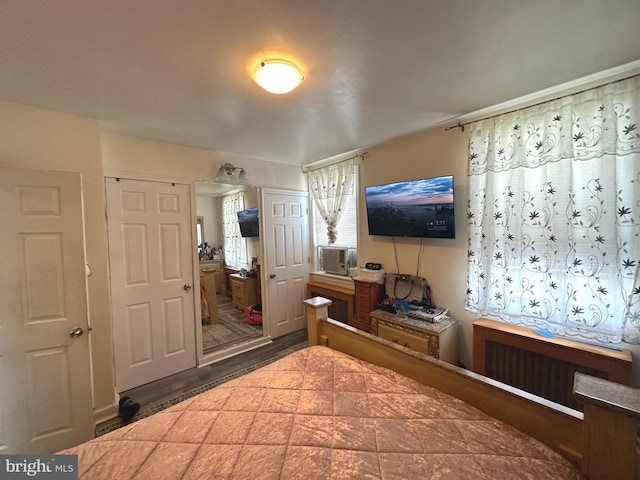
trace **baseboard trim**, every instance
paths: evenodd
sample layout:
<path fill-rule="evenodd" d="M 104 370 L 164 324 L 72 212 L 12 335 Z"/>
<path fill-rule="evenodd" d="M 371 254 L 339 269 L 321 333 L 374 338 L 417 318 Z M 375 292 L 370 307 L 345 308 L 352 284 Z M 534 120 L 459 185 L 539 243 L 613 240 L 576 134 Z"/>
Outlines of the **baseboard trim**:
<path fill-rule="evenodd" d="M 111 420 L 119 416 L 119 410 L 117 400 L 116 402 L 106 407 L 99 409 L 94 410 L 93 416 L 94 418 L 94 423 L 97 425 L 104 422 Z"/>

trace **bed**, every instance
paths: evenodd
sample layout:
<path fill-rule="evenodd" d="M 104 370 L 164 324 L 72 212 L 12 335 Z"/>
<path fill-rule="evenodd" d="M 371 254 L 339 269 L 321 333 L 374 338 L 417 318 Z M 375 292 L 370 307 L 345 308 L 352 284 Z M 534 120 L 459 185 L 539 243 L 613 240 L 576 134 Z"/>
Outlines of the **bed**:
<path fill-rule="evenodd" d="M 226 478 L 236 479 L 315 478 L 355 479 L 502 478 L 579 479 L 584 473 L 596 479 L 601 459 L 590 465 L 584 423 L 591 410 L 581 413 L 553 404 L 377 338 L 327 318 L 328 299 L 316 298 L 306 301 L 310 346 L 274 363 L 191 398 L 154 415 L 60 453 L 79 455 L 79 479 L 197 479 Z M 635 416 L 615 411 L 614 418 L 622 415 L 621 426 L 599 425 L 596 440 L 607 443 L 625 428 Z M 635 466 L 614 472 L 609 464 L 604 472 L 618 478 Z"/>

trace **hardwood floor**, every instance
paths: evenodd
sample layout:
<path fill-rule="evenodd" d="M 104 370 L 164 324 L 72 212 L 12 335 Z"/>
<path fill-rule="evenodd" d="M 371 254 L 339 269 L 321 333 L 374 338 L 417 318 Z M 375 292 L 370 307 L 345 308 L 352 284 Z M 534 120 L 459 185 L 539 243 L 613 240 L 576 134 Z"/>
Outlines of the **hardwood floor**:
<path fill-rule="evenodd" d="M 201 368 L 192 368 L 122 393 L 120 398 L 129 397 L 132 401 L 140 404 L 140 412 L 130 421 L 136 421 L 218 385 L 268 364 L 308 345 L 307 340 L 307 331 L 304 329 L 273 340 L 272 343 Z M 96 437 L 125 425 L 122 419 L 118 417 L 96 426 Z"/>
<path fill-rule="evenodd" d="M 221 294 L 216 294 L 217 302 L 218 323 L 214 324 L 206 324 L 202 325 L 202 334 L 203 350 L 208 353 L 231 344 L 262 336 L 262 326 L 252 325 L 247 322 L 247 316 L 244 311 L 234 306 L 230 298 Z"/>

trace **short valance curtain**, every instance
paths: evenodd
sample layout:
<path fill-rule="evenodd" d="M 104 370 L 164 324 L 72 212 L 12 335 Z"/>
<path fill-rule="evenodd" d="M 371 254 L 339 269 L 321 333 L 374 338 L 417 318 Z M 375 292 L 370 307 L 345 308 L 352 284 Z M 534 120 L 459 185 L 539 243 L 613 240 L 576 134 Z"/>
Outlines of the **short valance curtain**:
<path fill-rule="evenodd" d="M 469 228 L 467 310 L 479 315 L 495 316 L 505 321 L 545 329 L 555 334 L 576 336 L 600 342 L 619 342 L 640 343 L 640 132 L 640 77 L 636 76 L 577 94 L 474 123 L 470 132 L 468 166 L 469 179 L 468 224 Z"/>

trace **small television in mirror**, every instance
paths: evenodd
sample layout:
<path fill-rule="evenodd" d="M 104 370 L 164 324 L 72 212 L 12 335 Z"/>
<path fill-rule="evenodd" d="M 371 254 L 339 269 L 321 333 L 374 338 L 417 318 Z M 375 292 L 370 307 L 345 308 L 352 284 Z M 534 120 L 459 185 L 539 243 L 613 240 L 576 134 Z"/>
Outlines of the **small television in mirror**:
<path fill-rule="evenodd" d="M 365 199 L 369 231 L 369 235 L 433 238 L 455 238 L 454 199 L 454 185 L 453 176 L 443 176 L 438 177 L 365 187 Z"/>
<path fill-rule="evenodd" d="M 258 207 L 253 207 L 255 208 L 251 208 L 239 211 L 237 213 L 241 236 L 244 237 L 259 237 L 259 226 Z"/>

